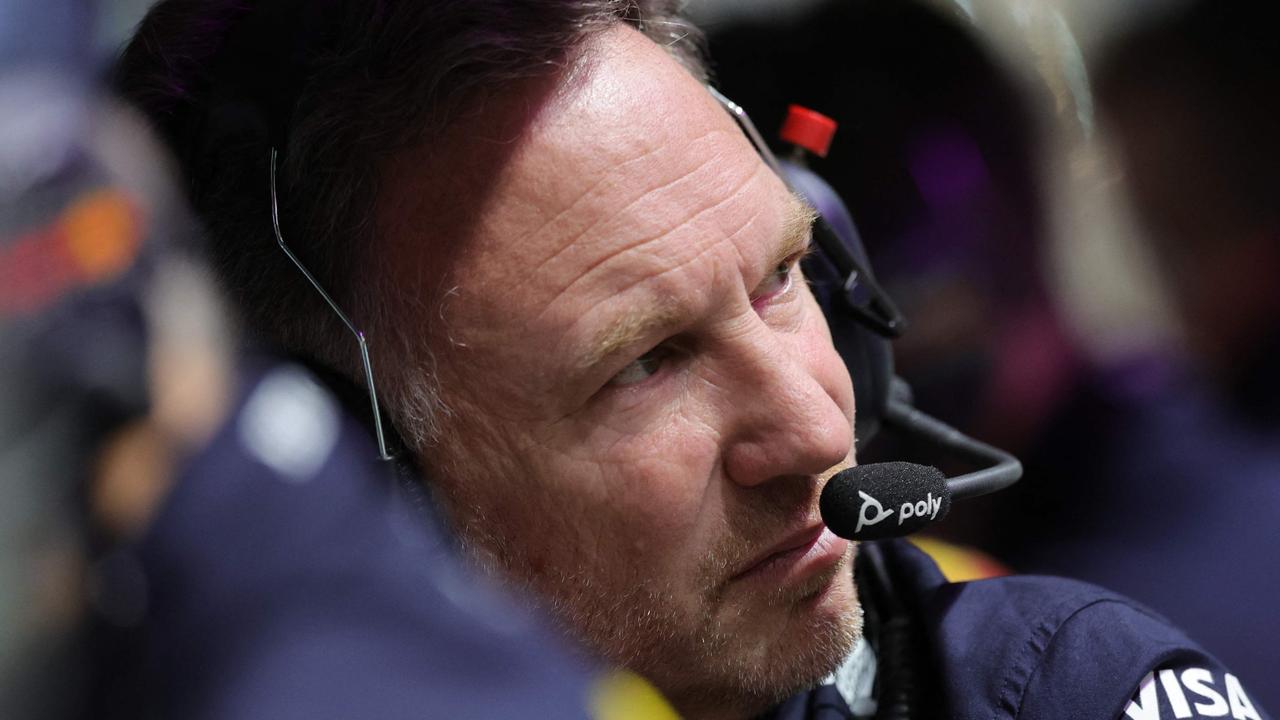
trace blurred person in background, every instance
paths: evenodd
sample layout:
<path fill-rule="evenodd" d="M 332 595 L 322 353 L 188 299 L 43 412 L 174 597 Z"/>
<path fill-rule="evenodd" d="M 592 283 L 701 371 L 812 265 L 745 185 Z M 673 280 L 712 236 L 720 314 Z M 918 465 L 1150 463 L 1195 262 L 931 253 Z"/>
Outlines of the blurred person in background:
<path fill-rule="evenodd" d="M 1143 238 L 1148 240 L 1186 342 L 1169 349 L 1128 392 L 1099 376 L 1085 384 L 1061 417 L 1057 441 L 1044 443 L 1044 459 L 1075 472 L 1035 499 L 1034 514 L 1059 528 L 1052 543 L 1031 541 L 1043 530 L 1038 524 L 1006 535 L 1000 548 L 1022 569 L 1063 573 L 1113 587 L 1158 608 L 1239 671 L 1271 705 L 1279 702 L 1280 639 L 1272 618 L 1280 587 L 1273 551 L 1280 539 L 1280 332 L 1280 90 L 1280 37 L 1275 32 L 1276 9 L 1264 3 L 1203 1 L 1156 12 L 1114 38 L 1092 65 L 1103 128 L 1111 132 Z M 1091 448 L 1086 458 L 1072 452 L 1079 445 Z"/>
<path fill-rule="evenodd" d="M 1096 72 L 1102 108 L 1118 138 L 1132 199 L 1162 268 L 1175 290 L 1172 297 L 1185 329 L 1194 370 L 1211 383 L 1223 404 L 1247 426 L 1262 432 L 1280 427 L 1280 381 L 1273 369 L 1280 347 L 1280 287 L 1273 281 L 1280 266 L 1280 133 L 1280 41 L 1268 29 L 1277 17 L 1274 11 L 1254 4 L 1198 2 L 1173 15 L 1157 17 L 1119 39 L 1098 64 Z"/>
<path fill-rule="evenodd" d="M 692 718 L 898 717 L 912 706 L 925 716 L 1133 717 L 1200 692 L 1196 712 L 1263 718 L 1235 677 L 1157 616 L 1118 597 L 1081 584 L 1036 578 L 949 586 L 926 559 L 899 542 L 866 548 L 898 581 L 855 590 L 852 546 L 833 537 L 816 516 L 817 495 L 830 475 L 853 461 L 853 385 L 799 269 L 813 220 L 705 87 L 693 29 L 665 2 L 317 3 L 168 0 L 152 10 L 123 59 L 120 83 L 178 155 L 194 204 L 209 228 L 217 269 L 257 338 L 336 371 L 334 386 L 358 384 L 364 370 L 339 318 L 282 252 L 271 228 L 273 190 L 280 189 L 280 226 L 337 299 L 365 326 L 401 449 L 475 566 L 536 597 L 570 635 L 603 660 L 646 675 Z M 869 623 L 893 599 L 905 613 Z"/>

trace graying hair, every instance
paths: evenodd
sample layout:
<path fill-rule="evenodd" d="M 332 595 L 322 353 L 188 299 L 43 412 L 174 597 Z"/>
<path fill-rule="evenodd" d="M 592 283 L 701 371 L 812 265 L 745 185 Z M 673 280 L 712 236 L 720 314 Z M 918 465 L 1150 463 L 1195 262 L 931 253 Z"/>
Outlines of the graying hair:
<path fill-rule="evenodd" d="M 143 109 L 180 158 L 193 204 L 208 229 L 212 259 L 248 328 L 281 349 L 311 357 L 354 378 L 360 377 L 357 349 L 350 336 L 278 249 L 271 229 L 267 187 L 269 148 L 274 142 L 270 106 L 291 98 L 282 112 L 281 223 L 285 238 L 359 326 L 368 329 L 378 351 L 395 358 L 401 378 L 385 383 L 389 409 L 408 445 L 420 450 L 436 438 L 442 412 L 430 353 L 388 320 L 379 298 L 395 290 L 378 286 L 363 250 L 373 246 L 380 163 L 396 150 L 430 141 L 442 132 L 473 97 L 513 82 L 555 72 L 588 35 L 628 21 L 668 50 L 698 79 L 705 80 L 700 33 L 680 15 L 680 0 L 273 0 L 163 0 L 150 11 L 120 61 L 117 78 L 121 91 Z M 245 25 L 269 26 L 263 38 L 244 40 Z M 256 86 L 263 95 L 246 98 L 239 90 Z M 282 73 L 281 87 L 260 88 Z M 391 359 L 374 356 L 375 365 L 391 366 Z"/>

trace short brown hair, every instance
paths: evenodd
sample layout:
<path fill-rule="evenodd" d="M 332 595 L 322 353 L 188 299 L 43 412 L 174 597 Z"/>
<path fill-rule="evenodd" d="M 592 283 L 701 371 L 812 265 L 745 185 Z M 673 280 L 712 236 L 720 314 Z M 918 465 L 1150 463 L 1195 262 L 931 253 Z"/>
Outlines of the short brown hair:
<path fill-rule="evenodd" d="M 370 246 L 381 161 L 397 149 L 426 141 L 446 128 L 469 98 L 515 81 L 554 72 L 587 35 L 620 22 L 630 22 L 669 50 L 698 77 L 704 76 L 698 32 L 680 16 L 677 0 L 163 0 L 148 13 L 116 69 L 118 89 L 147 115 L 178 158 L 193 205 L 211 237 L 208 244 L 214 266 L 250 330 L 287 351 L 303 354 L 351 374 L 357 366 L 354 345 L 331 313 L 278 248 L 271 227 L 267 179 L 270 148 L 277 145 L 282 154 L 279 180 L 282 230 L 287 241 L 357 323 L 376 323 L 376 317 L 362 317 L 363 300 L 354 292 L 362 266 L 361 249 Z"/>

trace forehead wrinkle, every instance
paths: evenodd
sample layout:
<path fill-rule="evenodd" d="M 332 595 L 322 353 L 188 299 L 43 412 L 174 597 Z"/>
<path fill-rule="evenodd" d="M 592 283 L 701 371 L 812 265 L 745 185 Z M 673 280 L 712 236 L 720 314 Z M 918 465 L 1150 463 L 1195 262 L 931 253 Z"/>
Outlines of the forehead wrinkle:
<path fill-rule="evenodd" d="M 587 188 L 580 193 L 565 207 L 525 235 L 533 241 L 554 226 L 557 222 L 572 218 L 573 211 L 597 196 L 602 186 L 625 177 L 628 168 L 662 153 L 671 151 L 670 145 L 654 142 L 640 152 L 613 164 Z M 603 223 L 621 215 L 638 203 L 655 193 L 660 192 L 698 172 L 708 163 L 703 163 L 657 186 L 644 189 L 621 205 L 613 208 L 609 213 L 599 214 L 584 226 L 574 231 L 559 241 L 551 254 L 545 257 L 532 267 L 530 275 L 537 272 L 547 265 L 553 262 Z M 733 134 L 723 128 L 714 128 L 681 143 L 687 147 L 701 143 L 709 137 L 720 134 Z"/>
<path fill-rule="evenodd" d="M 754 260 L 742 253 L 742 248 L 738 247 L 739 261 L 744 280 L 749 283 L 768 274 L 775 268 L 798 256 L 802 256 L 809 251 L 812 241 L 812 227 L 818 216 L 817 211 L 801 196 L 793 190 L 787 193 L 780 225 L 776 232 L 771 234 L 768 245 Z M 729 236 L 736 243 L 738 236 L 745 232 L 760 218 L 762 213 L 758 211 Z M 762 258 L 766 260 L 757 267 L 753 263 Z"/>
<path fill-rule="evenodd" d="M 660 151 L 661 147 L 655 146 L 649 148 L 642 153 L 610 167 L 608 171 L 575 197 L 569 204 L 528 233 L 528 237 L 535 240 L 555 224 L 569 216 L 584 203 L 594 198 L 601 186 L 615 179 L 630 165 L 640 161 Z M 531 271 L 536 272 L 555 260 L 568 250 L 580 239 L 592 231 L 602 222 L 608 219 L 608 216 L 599 216 L 580 229 L 564 238 L 552 253 L 539 262 Z"/>
<path fill-rule="evenodd" d="M 569 293 L 580 283 L 587 280 L 610 261 L 651 244 L 669 239 L 671 235 L 694 223 L 707 214 L 715 211 L 735 200 L 756 177 L 763 166 L 758 164 L 742 180 L 738 181 L 725 193 L 724 197 L 686 217 L 677 224 L 655 235 L 644 237 L 622 247 L 612 249 L 610 253 L 597 258 L 561 287 L 554 291 L 554 297 L 561 297 Z M 699 170 L 713 163 L 717 158 L 710 158 L 696 168 L 661 186 L 645 193 L 626 206 L 630 207 L 639 201 L 694 175 Z M 691 257 L 663 270 L 663 274 L 682 267 L 706 252 L 709 248 L 703 248 Z M 540 320 L 551 308 L 554 302 L 548 304 L 535 319 Z M 616 294 L 634 285 L 634 283 L 624 288 L 612 288 L 610 294 Z"/>
<path fill-rule="evenodd" d="M 689 311 L 667 295 L 656 309 L 631 308 L 620 318 L 612 322 L 587 344 L 588 350 L 574 365 L 579 372 L 588 370 L 618 352 L 637 343 L 657 331 L 674 326 L 686 318 Z M 806 250 L 809 244 L 811 227 L 817 212 L 796 193 L 787 192 L 781 229 L 776 237 L 781 240 L 775 247 L 776 260 L 765 266 L 766 270 Z M 761 164 L 724 199 L 683 222 L 678 227 L 685 226 L 704 213 L 711 211 L 735 197 L 759 172 L 768 170 Z M 658 277 L 667 275 L 695 262 L 701 257 L 714 250 L 716 246 L 708 246 L 676 264 L 663 269 Z M 753 223 L 757 213 L 740 228 L 727 237 L 741 262 L 741 253 L 733 239 Z M 615 289 L 614 295 L 621 294 L 641 283 L 652 280 L 656 277 L 647 275 L 624 287 Z M 657 238 L 652 238 L 633 245 L 630 250 L 669 235 L 665 233 Z M 593 265 L 591 269 L 599 266 L 603 261 Z"/>
<path fill-rule="evenodd" d="M 657 185 L 644 188 L 624 203 L 612 208 L 609 214 L 597 217 L 579 233 L 558 248 L 550 260 L 572 245 L 574 240 L 586 234 L 607 220 L 622 216 L 637 204 L 678 184 L 687 181 L 715 162 L 718 158 L 713 156 Z M 600 186 L 623 175 L 630 165 L 648 159 L 661 152 L 675 152 L 669 147 L 655 146 L 642 153 L 614 165 L 570 206 L 555 217 L 559 218 L 596 193 Z M 713 136 L 727 133 L 722 129 L 713 129 L 684 142 L 683 152 L 687 153 L 694 146 Z M 736 186 L 730 193 L 735 195 L 741 186 Z M 542 228 L 532 233 L 536 235 Z"/>

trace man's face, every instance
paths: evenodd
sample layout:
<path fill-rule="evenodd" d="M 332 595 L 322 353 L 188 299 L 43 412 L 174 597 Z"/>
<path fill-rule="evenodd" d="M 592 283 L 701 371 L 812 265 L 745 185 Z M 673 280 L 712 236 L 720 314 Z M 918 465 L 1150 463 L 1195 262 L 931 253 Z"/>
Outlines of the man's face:
<path fill-rule="evenodd" d="M 424 458 L 450 518 L 475 558 L 533 592 L 587 644 L 610 660 L 645 674 L 688 714 L 735 701 L 748 712 L 829 672 L 852 644 L 861 620 L 849 565 L 854 549 L 822 528 L 816 502 L 827 476 L 852 461 L 853 396 L 849 375 L 831 345 L 827 326 L 796 265 L 808 246 L 811 215 L 760 160 L 727 113 L 665 52 L 634 31 L 620 27 L 593 38 L 585 57 L 551 94 L 496 102 L 467 129 L 471 148 L 453 158 L 501 156 L 495 172 L 456 184 L 471 191 L 468 211 L 431 206 L 421 221 L 442 223 L 461 245 L 445 281 L 444 303 L 421 327 L 432 337 L 447 416 L 445 439 Z M 439 178 L 407 161 L 396 170 L 399 188 L 383 206 L 408 214 L 392 222 L 391 262 L 397 282 L 420 283 L 438 257 L 415 249 L 412 193 Z"/>

